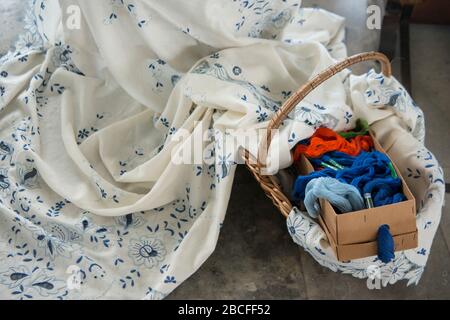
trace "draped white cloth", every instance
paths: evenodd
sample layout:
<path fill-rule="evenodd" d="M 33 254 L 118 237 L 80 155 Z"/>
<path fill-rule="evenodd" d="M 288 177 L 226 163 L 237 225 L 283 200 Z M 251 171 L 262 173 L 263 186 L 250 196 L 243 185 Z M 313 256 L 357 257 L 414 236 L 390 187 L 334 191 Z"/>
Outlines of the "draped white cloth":
<path fill-rule="evenodd" d="M 0 60 L 0 298 L 45 299 L 90 299 L 109 298 L 162 299 L 200 267 L 214 250 L 229 200 L 238 150 L 225 148 L 229 136 L 226 129 L 262 128 L 288 96 L 315 74 L 346 55 L 344 43 L 344 19 L 321 9 L 301 8 L 299 1 L 235 0 L 148 1 L 132 0 L 93 1 L 81 0 L 35 0 L 26 21 L 26 31 L 19 39 L 15 50 Z M 359 116 L 368 119 L 382 142 L 401 168 L 418 200 L 419 248 L 399 253 L 389 270 L 396 268 L 386 282 L 392 283 L 405 278 L 417 283 L 426 261 L 439 220 L 443 198 L 443 177 L 436 161 L 423 145 L 423 114 L 395 79 L 387 79 L 373 71 L 359 77 L 343 72 L 316 89 L 289 117 L 271 148 L 281 152 L 281 166 L 290 165 L 289 150 L 296 142 L 309 136 L 319 125 L 341 130 L 350 129 Z M 363 259 L 343 264 L 335 261 L 317 224 L 295 209 L 288 220 L 289 231 L 296 242 L 303 246 L 323 265 L 363 278 L 367 276 L 365 269 L 375 258 Z M 209 163 L 177 164 L 172 161 L 174 153 L 188 151 L 197 133 L 206 134 L 209 140 L 202 142 Z M 74 4 L 80 9 L 80 29 L 66 22 Z M 177 132 L 189 132 L 182 141 L 178 139 Z"/>

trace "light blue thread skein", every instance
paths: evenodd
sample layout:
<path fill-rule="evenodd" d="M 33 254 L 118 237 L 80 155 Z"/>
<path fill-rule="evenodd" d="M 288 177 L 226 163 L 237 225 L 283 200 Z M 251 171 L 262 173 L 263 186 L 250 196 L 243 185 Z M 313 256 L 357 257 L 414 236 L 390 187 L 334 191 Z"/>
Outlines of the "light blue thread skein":
<path fill-rule="evenodd" d="M 365 208 L 364 201 L 357 188 L 349 184 L 343 183 L 333 178 L 327 177 L 321 177 L 310 180 L 306 186 L 304 204 L 309 215 L 316 219 L 320 211 L 319 198 L 328 200 L 330 203 L 342 213 L 361 210 Z"/>

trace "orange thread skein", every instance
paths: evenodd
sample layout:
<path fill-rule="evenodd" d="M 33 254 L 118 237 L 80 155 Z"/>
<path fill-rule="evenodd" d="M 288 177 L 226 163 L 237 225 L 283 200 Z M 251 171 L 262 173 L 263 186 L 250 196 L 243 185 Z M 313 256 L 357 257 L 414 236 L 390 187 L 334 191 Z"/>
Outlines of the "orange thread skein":
<path fill-rule="evenodd" d="M 297 161 L 300 157 L 301 153 L 310 158 L 317 158 L 330 151 L 339 151 L 356 157 L 362 150 L 369 151 L 373 146 L 373 140 L 369 135 L 357 136 L 351 139 L 347 140 L 332 130 L 328 128 L 321 127 L 316 130 L 310 140 L 309 145 L 298 144 L 295 149 L 294 154 L 294 160 Z"/>

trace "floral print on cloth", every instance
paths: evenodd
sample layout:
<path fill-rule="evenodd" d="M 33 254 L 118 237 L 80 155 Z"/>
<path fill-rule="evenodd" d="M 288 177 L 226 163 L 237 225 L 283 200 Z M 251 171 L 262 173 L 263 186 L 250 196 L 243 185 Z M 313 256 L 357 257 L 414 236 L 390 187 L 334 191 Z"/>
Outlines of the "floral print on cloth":
<path fill-rule="evenodd" d="M 224 220 L 239 152 L 226 147 L 231 137 L 225 129 L 264 127 L 289 95 L 316 73 L 346 56 L 343 18 L 317 8 L 302 8 L 300 1 L 177 1 L 151 2 L 136 0 L 33 0 L 15 49 L 0 59 L 0 299 L 162 299 L 199 268 L 214 250 Z M 421 246 L 416 252 L 405 251 L 384 271 L 392 273 L 389 283 L 405 278 L 416 283 L 423 269 L 439 219 L 443 191 L 442 176 L 436 161 L 420 142 L 424 122 L 417 117 L 420 113 L 394 79 L 379 80 L 376 72 L 354 78 L 341 73 L 316 90 L 290 114 L 272 145 L 280 147 L 282 167 L 290 163 L 289 149 L 320 126 L 341 130 L 352 128 L 356 118 L 366 113 L 374 128 L 393 128 L 395 139 L 386 139 L 393 157 L 404 167 L 405 173 L 417 186 L 413 191 L 421 202 L 418 223 Z M 317 225 L 295 210 L 288 221 L 290 234 L 323 265 L 364 278 L 363 262 L 350 262 L 344 266 L 338 264 L 316 240 L 323 236 Z M 208 137 L 202 144 L 207 162 L 179 165 L 170 160 L 172 154 L 184 150 L 186 141 L 193 140 L 198 131 Z M 80 28 L 75 31 L 61 21 L 72 4 L 80 8 Z M 404 147 L 417 151 L 417 157 L 411 159 L 402 152 Z M 190 133 L 182 142 L 177 139 L 180 128 Z M 221 20 L 220 24 L 213 22 L 212 15 Z"/>

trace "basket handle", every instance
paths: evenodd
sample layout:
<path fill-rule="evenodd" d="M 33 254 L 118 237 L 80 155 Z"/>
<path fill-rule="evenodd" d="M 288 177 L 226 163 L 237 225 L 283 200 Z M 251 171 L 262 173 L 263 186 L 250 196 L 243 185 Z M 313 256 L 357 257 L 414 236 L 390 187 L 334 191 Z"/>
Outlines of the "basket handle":
<path fill-rule="evenodd" d="M 322 83 L 341 71 L 352 65 L 365 61 L 374 60 L 378 61 L 381 65 L 381 69 L 383 74 L 389 78 L 392 74 L 391 65 L 389 59 L 383 54 L 379 52 L 367 52 L 365 53 L 357 54 L 347 58 L 329 67 L 315 76 L 302 86 L 286 100 L 269 123 L 265 139 L 262 139 L 259 150 L 265 152 L 258 155 L 258 165 L 261 169 L 265 166 L 267 154 L 273 137 L 273 130 L 278 129 L 281 124 L 298 103 L 302 101 L 310 92 Z"/>

